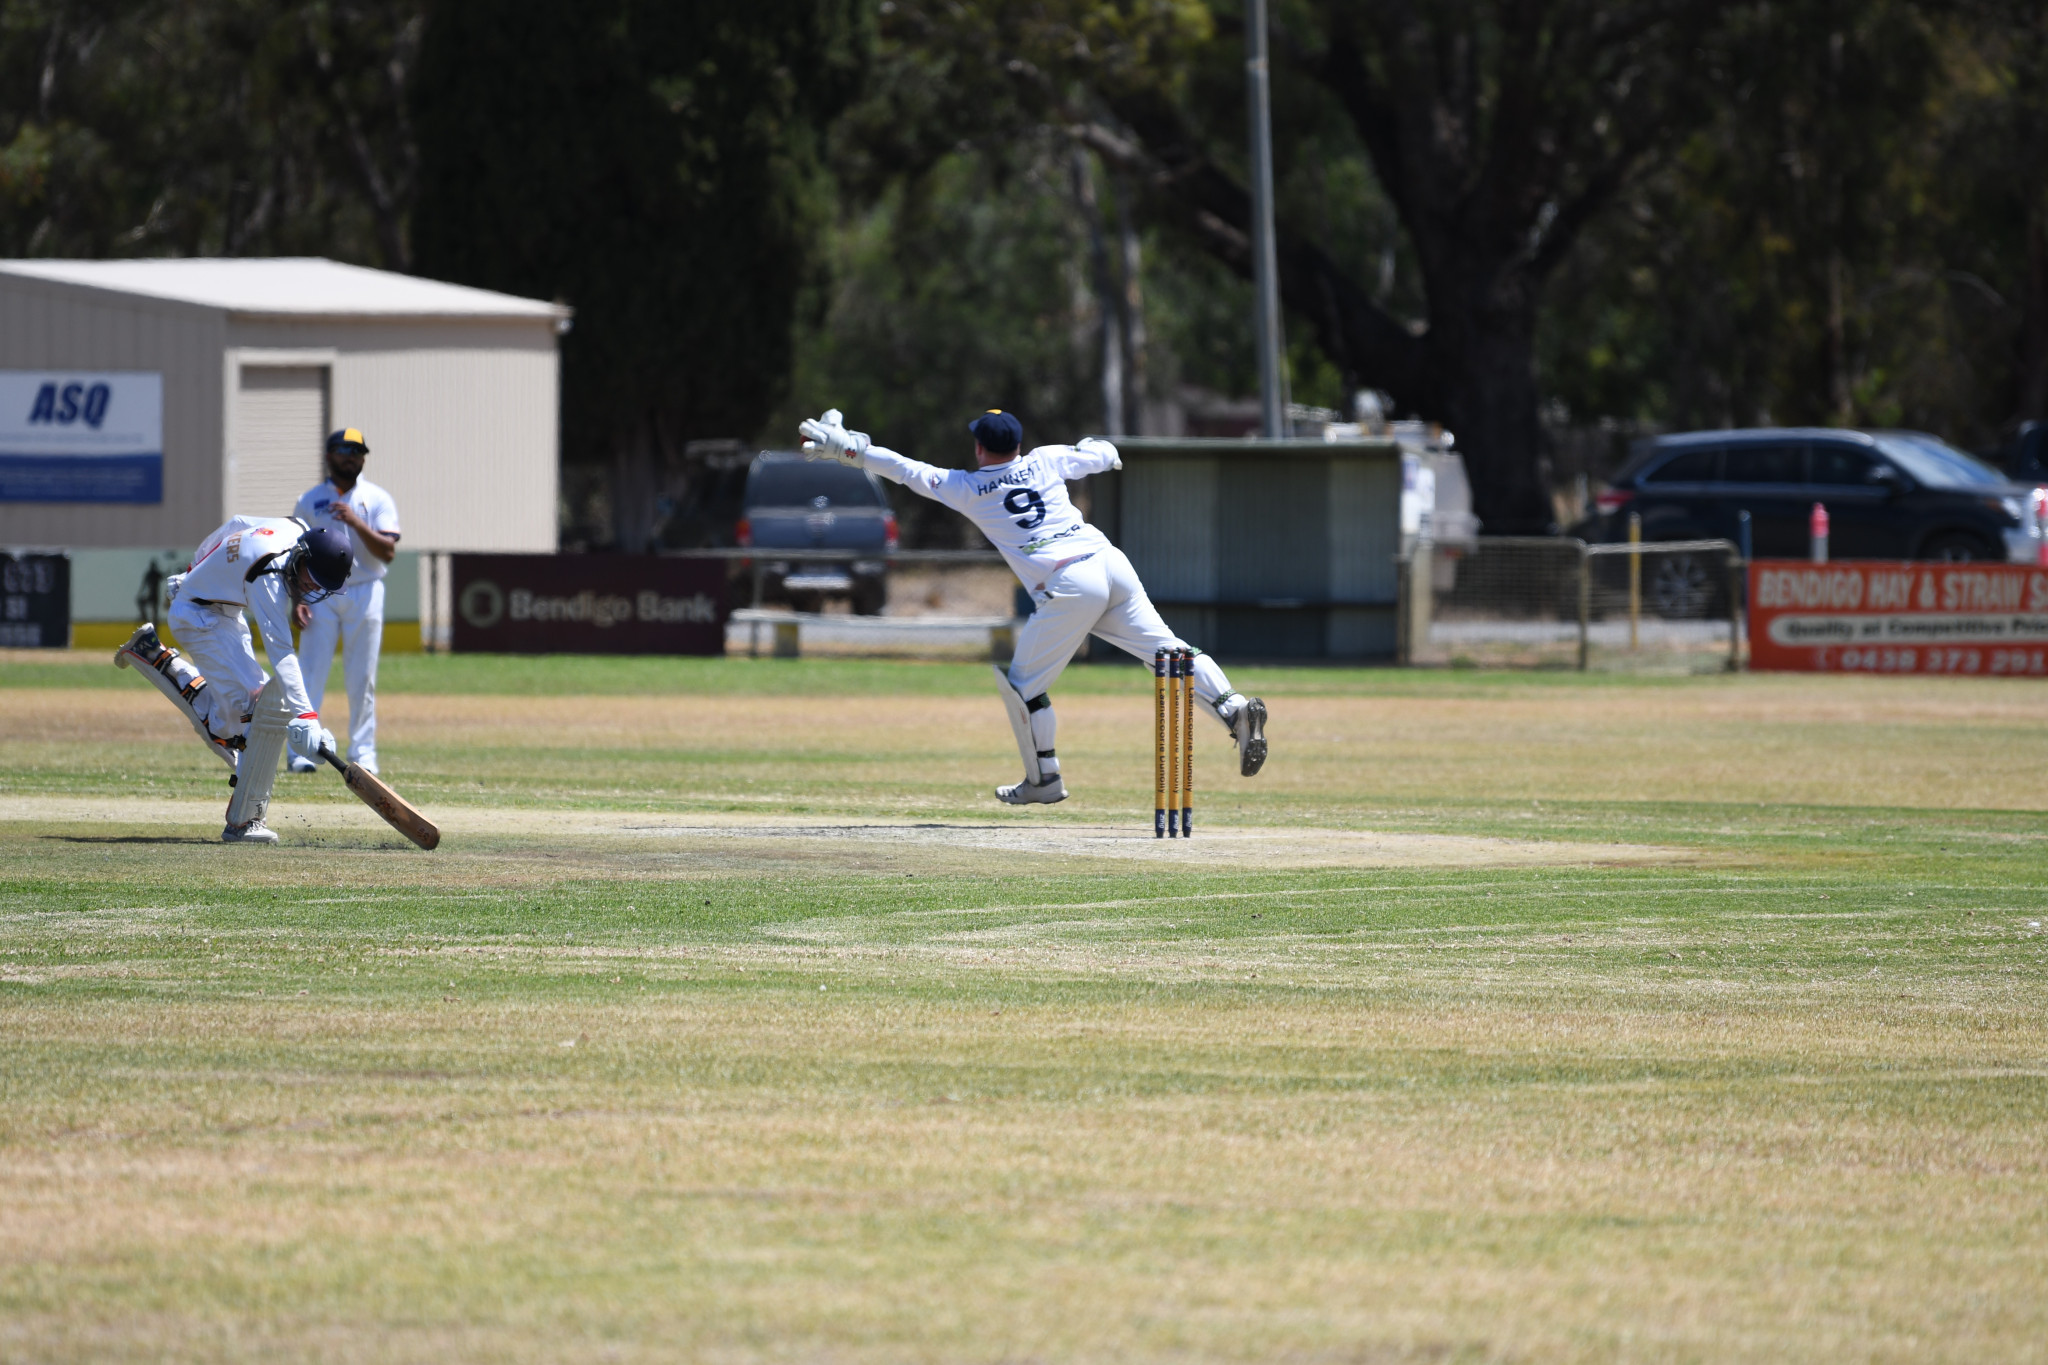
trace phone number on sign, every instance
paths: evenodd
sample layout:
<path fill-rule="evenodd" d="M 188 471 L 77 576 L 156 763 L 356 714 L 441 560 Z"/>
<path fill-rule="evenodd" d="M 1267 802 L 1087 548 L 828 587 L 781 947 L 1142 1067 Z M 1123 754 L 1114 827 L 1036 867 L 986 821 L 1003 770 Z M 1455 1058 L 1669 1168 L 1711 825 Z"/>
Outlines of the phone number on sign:
<path fill-rule="evenodd" d="M 1843 648 L 1834 662 L 1836 667 L 1846 671 L 1911 672 L 2007 675 L 2048 675 L 2048 649 L 1906 648 Z"/>

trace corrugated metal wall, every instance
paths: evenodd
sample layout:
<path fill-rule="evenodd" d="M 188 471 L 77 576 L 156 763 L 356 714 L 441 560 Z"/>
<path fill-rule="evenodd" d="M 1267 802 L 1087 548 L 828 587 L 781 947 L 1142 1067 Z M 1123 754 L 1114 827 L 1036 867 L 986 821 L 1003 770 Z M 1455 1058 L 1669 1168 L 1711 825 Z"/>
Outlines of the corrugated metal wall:
<path fill-rule="evenodd" d="M 1330 459 L 1327 522 L 1330 548 L 1330 592 L 1332 601 L 1383 604 L 1372 607 L 1332 606 L 1326 624 L 1326 653 L 1334 658 L 1390 657 L 1395 653 L 1401 471 L 1398 455 L 1347 459 L 1340 455 Z"/>
<path fill-rule="evenodd" d="M 1170 625 L 1189 641 L 1218 653 L 1276 657 L 1376 657 L 1393 653 L 1399 531 L 1400 463 L 1395 447 L 1292 442 L 1260 449 L 1256 443 L 1228 442 L 1173 441 L 1126 442 L 1126 466 L 1114 497 L 1119 541 Z"/>
<path fill-rule="evenodd" d="M 226 327 L 221 313 L 202 308 L 0 275 L 0 369 L 152 370 L 164 375 L 164 502 L 157 504 L 0 503 L 0 545 L 25 546 L 115 547 L 193 544 L 222 522 L 223 426 L 225 412 L 221 355 Z"/>
<path fill-rule="evenodd" d="M 328 426 L 328 369 L 323 366 L 240 366 L 230 437 L 225 514 L 290 516 L 300 496 L 324 476 L 322 453 Z"/>
<path fill-rule="evenodd" d="M 1156 602 L 1208 602 L 1218 598 L 1218 496 L 1220 463 L 1216 458 L 1161 456 L 1129 461 L 1121 479 L 1121 546 Z"/>
<path fill-rule="evenodd" d="M 229 327 L 231 344 L 262 350 L 333 348 L 329 421 L 363 429 L 371 448 L 364 475 L 391 491 L 399 509 L 407 550 L 551 552 L 557 548 L 559 369 L 552 321 L 376 322 L 330 321 L 295 323 L 237 320 Z"/>

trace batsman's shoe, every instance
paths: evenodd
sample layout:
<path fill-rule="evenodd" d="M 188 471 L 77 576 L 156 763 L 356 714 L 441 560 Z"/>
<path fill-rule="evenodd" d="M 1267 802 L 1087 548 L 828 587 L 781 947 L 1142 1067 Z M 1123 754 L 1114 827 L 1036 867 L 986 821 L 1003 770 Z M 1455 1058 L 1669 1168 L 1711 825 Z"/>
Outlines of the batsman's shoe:
<path fill-rule="evenodd" d="M 365 771 L 373 775 L 378 775 L 379 769 L 378 759 L 375 750 L 365 750 L 351 756 L 350 760 Z"/>
<path fill-rule="evenodd" d="M 995 795 L 1002 803 L 1013 805 L 1042 804 L 1052 804 L 1065 800 L 1067 795 L 1060 774 L 1054 774 L 1041 783 L 1024 781 L 995 788 Z"/>
<path fill-rule="evenodd" d="M 226 843 L 276 844 L 279 836 L 267 827 L 259 817 L 241 825 L 228 824 L 224 827 L 221 839 Z"/>
<path fill-rule="evenodd" d="M 1233 736 L 1239 748 L 1241 776 L 1251 777 L 1259 772 L 1267 756 L 1268 746 L 1263 732 L 1267 717 L 1267 709 L 1261 698 L 1251 697 L 1236 711 L 1231 723 Z"/>
<path fill-rule="evenodd" d="M 116 651 L 113 661 L 117 667 L 128 668 L 132 657 L 149 667 L 156 667 L 165 650 L 152 623 L 144 623 L 135 630 L 128 641 Z"/>
<path fill-rule="evenodd" d="M 293 753 L 289 758 L 287 766 L 289 772 L 297 774 L 306 774 L 316 772 L 319 766 L 316 762 Z"/>

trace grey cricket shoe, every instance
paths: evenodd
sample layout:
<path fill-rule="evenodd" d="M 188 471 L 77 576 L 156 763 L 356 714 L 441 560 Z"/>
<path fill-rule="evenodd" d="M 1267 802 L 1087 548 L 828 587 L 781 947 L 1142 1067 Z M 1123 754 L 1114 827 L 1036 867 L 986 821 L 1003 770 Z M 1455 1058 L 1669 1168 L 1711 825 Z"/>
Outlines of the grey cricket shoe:
<path fill-rule="evenodd" d="M 267 827 L 260 818 L 241 826 L 225 825 L 221 837 L 223 843 L 241 843 L 276 844 L 279 836 Z"/>
<path fill-rule="evenodd" d="M 1025 781 L 996 788 L 995 795 L 1002 803 L 1013 805 L 1042 804 L 1053 804 L 1062 801 L 1068 797 L 1060 774 L 1055 774 L 1042 784 Z"/>
<path fill-rule="evenodd" d="M 1250 697 L 1232 719 L 1232 731 L 1239 748 L 1241 776 L 1255 776 L 1260 770 L 1267 756 L 1268 748 L 1263 732 L 1267 717 L 1267 709 L 1261 698 Z"/>

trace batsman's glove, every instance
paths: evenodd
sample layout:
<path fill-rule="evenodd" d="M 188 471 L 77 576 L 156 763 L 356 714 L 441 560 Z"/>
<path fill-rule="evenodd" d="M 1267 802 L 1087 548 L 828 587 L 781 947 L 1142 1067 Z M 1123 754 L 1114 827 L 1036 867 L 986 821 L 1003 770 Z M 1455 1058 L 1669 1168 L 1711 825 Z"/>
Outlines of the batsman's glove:
<path fill-rule="evenodd" d="M 865 433 L 849 432 L 844 426 L 841 411 L 832 408 L 816 419 L 807 419 L 799 424 L 799 432 L 804 438 L 804 451 L 813 458 L 830 458 L 849 465 L 858 466 L 871 441 Z"/>
<path fill-rule="evenodd" d="M 331 732 L 321 726 L 317 715 L 307 715 L 292 719 L 287 726 L 287 743 L 293 752 L 310 761 L 318 761 L 322 749 L 334 750 L 335 744 Z"/>

